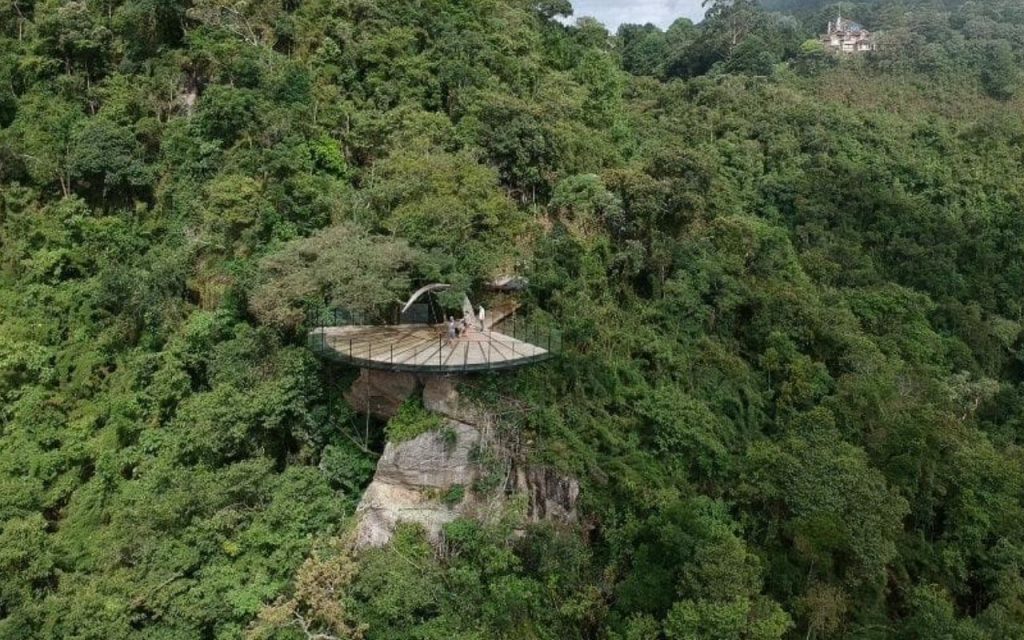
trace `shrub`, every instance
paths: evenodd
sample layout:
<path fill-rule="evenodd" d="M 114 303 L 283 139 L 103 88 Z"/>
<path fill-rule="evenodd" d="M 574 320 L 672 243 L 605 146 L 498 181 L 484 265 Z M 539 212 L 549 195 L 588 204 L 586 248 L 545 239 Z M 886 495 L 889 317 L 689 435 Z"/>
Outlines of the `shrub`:
<path fill-rule="evenodd" d="M 408 441 L 428 432 L 440 430 L 442 425 L 441 417 L 427 411 L 422 405 L 419 399 L 408 399 L 399 409 L 398 413 L 387 423 L 386 430 L 388 440 L 395 443 Z"/>

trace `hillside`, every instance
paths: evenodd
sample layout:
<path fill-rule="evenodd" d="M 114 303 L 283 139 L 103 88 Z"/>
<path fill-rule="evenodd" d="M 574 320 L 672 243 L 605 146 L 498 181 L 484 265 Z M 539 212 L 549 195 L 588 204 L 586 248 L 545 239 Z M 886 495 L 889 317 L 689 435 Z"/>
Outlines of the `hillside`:
<path fill-rule="evenodd" d="M 715 1 L 699 26 L 682 19 L 667 30 L 626 25 L 613 35 L 592 20 L 563 26 L 564 0 L 240 0 L 12 0 L 0 14 L 0 639 L 234 638 L 764 640 L 807 638 L 999 640 L 1024 637 L 1024 12 L 1018 1 L 843 3 L 843 12 L 877 31 L 885 46 L 867 55 L 835 58 L 816 39 L 835 5 Z M 355 554 L 348 544 L 355 509 L 387 440 L 430 421 L 411 406 L 391 425 L 363 416 L 342 397 L 358 371 L 318 360 L 305 344 L 304 309 L 310 304 L 339 305 L 377 319 L 419 284 L 445 281 L 476 297 L 496 275 L 527 276 L 525 302 L 564 336 L 557 359 L 514 373 L 475 376 L 466 394 L 500 412 L 536 461 L 579 479 L 581 520 L 575 526 L 461 519 L 447 526 L 443 550 L 408 526 L 386 548 Z"/>

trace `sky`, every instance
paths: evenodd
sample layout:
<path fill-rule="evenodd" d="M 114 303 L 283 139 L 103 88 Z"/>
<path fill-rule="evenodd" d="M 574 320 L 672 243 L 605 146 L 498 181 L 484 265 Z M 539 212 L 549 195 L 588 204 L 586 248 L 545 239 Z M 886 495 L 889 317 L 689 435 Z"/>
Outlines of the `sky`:
<path fill-rule="evenodd" d="M 581 16 L 594 16 L 613 33 L 621 23 L 634 23 L 643 24 L 649 22 L 666 29 L 678 17 L 686 17 L 698 23 L 703 17 L 704 11 L 700 0 L 571 0 L 576 12 L 571 20 Z"/>

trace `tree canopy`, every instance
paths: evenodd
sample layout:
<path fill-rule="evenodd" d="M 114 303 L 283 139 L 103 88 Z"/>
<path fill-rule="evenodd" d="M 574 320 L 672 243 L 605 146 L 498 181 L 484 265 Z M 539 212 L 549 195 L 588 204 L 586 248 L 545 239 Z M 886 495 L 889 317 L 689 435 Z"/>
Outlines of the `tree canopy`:
<path fill-rule="evenodd" d="M 1024 637 L 1024 119 L 1024 13 L 1018 0 L 712 1 L 701 24 L 624 25 L 613 35 L 594 19 L 562 24 L 572 8 L 563 0 L 241 0 L 10 0 L 0 13 L 0 638 L 134 639 L 486 638 L 582 640 L 1001 639 Z M 530 460 L 576 476 L 582 486 L 576 525 L 522 524 L 516 506 L 491 523 L 455 520 L 435 549 L 415 527 L 402 527 L 388 548 L 354 554 L 348 541 L 355 508 L 386 438 L 436 424 L 412 406 L 390 427 L 357 414 L 341 395 L 355 372 L 319 360 L 304 346 L 303 310 L 310 304 L 342 305 L 378 318 L 419 283 L 444 281 L 481 296 L 494 276 L 527 277 L 523 302 L 564 335 L 561 357 L 516 373 L 470 378 L 467 393 L 499 410 L 509 397 L 532 409 L 509 423 L 530 445 Z M 817 38 L 839 9 L 877 34 L 879 49 L 862 55 L 832 56 Z"/>

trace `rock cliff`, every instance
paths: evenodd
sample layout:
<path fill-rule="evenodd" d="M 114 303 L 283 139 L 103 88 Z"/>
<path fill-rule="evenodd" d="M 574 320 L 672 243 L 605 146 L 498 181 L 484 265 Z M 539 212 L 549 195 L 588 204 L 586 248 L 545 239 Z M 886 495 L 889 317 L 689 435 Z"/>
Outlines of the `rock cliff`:
<path fill-rule="evenodd" d="M 374 479 L 366 491 L 358 508 L 357 546 L 364 548 L 387 545 L 400 522 L 419 523 L 433 542 L 440 542 L 444 525 L 460 517 L 468 517 L 486 522 L 501 516 L 513 500 L 525 504 L 524 522 L 547 520 L 569 523 L 576 521 L 576 504 L 579 493 L 578 482 L 547 467 L 533 466 L 525 461 L 523 453 L 509 443 L 492 414 L 460 397 L 453 378 L 428 376 L 418 379 L 414 376 L 376 372 L 364 373 L 347 396 L 350 402 L 361 400 L 381 417 L 391 417 L 403 401 L 422 386 L 424 407 L 442 416 L 444 424 L 439 431 L 426 433 L 406 442 L 389 442 L 378 464 Z"/>

